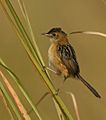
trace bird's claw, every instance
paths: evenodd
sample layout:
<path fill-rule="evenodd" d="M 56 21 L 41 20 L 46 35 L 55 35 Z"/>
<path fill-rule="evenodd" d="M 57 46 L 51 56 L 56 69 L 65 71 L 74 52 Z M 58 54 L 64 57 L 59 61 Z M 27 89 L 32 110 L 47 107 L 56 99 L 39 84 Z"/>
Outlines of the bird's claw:
<path fill-rule="evenodd" d="M 58 95 L 60 91 L 60 89 L 57 89 L 54 95 Z"/>
<path fill-rule="evenodd" d="M 42 69 L 43 72 L 47 71 L 46 70 L 46 66 L 43 66 Z"/>

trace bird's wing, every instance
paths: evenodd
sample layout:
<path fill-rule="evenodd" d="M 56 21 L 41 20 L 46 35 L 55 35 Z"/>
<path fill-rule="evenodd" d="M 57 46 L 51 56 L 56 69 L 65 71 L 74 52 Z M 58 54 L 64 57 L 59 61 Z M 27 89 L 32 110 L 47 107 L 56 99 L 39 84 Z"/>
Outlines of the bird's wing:
<path fill-rule="evenodd" d="M 66 43 L 68 44 L 60 45 L 59 43 L 58 47 L 57 52 L 58 50 L 58 56 L 59 56 L 63 63 L 71 73 L 72 71 L 74 75 L 78 74 L 80 70 L 79 71 L 79 67 L 77 61 L 75 52 L 73 48 L 70 43 Z"/>

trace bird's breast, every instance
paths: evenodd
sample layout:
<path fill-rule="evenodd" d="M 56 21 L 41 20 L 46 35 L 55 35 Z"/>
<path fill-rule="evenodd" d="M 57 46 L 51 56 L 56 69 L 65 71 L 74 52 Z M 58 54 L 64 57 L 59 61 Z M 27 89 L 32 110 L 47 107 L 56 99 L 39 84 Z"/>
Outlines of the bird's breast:
<path fill-rule="evenodd" d="M 48 56 L 50 64 L 56 65 L 60 63 L 60 60 L 57 53 L 57 44 L 56 43 L 52 43 L 48 51 Z"/>

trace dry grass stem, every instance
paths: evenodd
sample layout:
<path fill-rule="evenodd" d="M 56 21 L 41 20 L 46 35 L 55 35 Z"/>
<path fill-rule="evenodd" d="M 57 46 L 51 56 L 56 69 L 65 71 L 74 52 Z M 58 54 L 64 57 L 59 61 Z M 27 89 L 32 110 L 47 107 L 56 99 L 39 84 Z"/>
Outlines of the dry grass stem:
<path fill-rule="evenodd" d="M 87 34 L 96 35 L 104 37 L 106 37 L 106 34 L 104 33 L 93 31 L 74 31 L 76 32 L 72 32 L 68 34 Z"/>
<path fill-rule="evenodd" d="M 80 120 L 79 111 L 78 112 L 78 107 L 75 96 L 73 93 L 67 92 L 67 94 L 69 94 L 72 98 L 73 103 L 76 115 L 77 119 L 78 120 Z"/>

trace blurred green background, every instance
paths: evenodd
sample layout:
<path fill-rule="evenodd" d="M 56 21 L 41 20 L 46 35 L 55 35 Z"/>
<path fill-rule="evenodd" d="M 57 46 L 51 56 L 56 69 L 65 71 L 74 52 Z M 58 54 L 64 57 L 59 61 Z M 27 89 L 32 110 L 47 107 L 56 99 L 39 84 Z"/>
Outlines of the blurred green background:
<path fill-rule="evenodd" d="M 48 38 L 41 36 L 41 32 L 46 32 L 53 27 L 62 27 L 65 32 L 69 33 L 73 31 L 85 30 L 92 31 L 97 31 L 101 32 L 106 33 L 106 4 L 101 0 L 43 0 L 24 0 L 29 16 L 35 36 L 38 45 L 41 53 L 46 65 L 48 65 L 48 58 L 47 53 L 50 43 Z M 103 99 L 98 99 L 94 96 L 92 94 L 87 88 L 78 81 L 70 78 L 65 83 L 61 91 L 60 95 L 64 101 L 71 112 L 75 120 L 76 120 L 76 116 L 74 110 L 72 102 L 71 97 L 64 92 L 68 91 L 72 92 L 75 96 L 77 101 L 80 116 L 81 120 L 106 120 L 106 38 L 98 37 L 100 36 L 90 35 L 76 34 L 69 37 L 70 41 L 74 47 L 77 54 L 77 58 L 79 62 L 80 67 L 82 76 L 90 83 L 94 86 L 101 95 Z M 11 26 L 11 25 L 1 9 L 0 10 L 0 56 L 11 69 L 18 75 L 21 80 L 21 82 L 30 95 L 32 99 L 35 104 L 44 93 L 48 91 L 41 78 L 36 70 L 28 58 L 26 53 Z M 40 112 L 42 117 L 46 120 L 58 120 L 57 114 L 53 103 L 50 94 L 39 104 L 38 109 Z M 4 105 L 1 96 L 0 99 L 0 120 L 10 120 L 9 115 Z M 51 77 L 53 78 L 53 82 L 57 89 L 61 85 L 63 78 L 57 76 L 53 73 L 50 72 Z M 21 99 L 29 111 L 30 109 L 28 103 L 24 102 L 24 97 L 21 97 Z M 17 10 L 20 14 L 19 8 L 17 2 L 13 1 Z M 31 116 L 32 118 L 37 120 L 32 111 Z M 18 95 L 21 96 L 21 92 L 18 92 Z"/>

